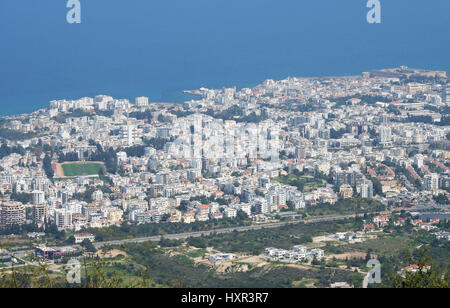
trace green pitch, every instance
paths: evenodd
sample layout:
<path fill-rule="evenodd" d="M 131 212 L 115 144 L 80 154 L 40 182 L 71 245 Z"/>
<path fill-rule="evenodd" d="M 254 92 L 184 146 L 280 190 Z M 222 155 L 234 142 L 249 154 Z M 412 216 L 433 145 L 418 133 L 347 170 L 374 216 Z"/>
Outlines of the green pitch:
<path fill-rule="evenodd" d="M 64 176 L 69 177 L 83 176 L 98 175 L 100 170 L 105 168 L 103 164 L 93 163 L 85 163 L 81 164 L 77 163 L 79 164 L 66 164 L 62 165 L 63 170 L 64 172 Z"/>

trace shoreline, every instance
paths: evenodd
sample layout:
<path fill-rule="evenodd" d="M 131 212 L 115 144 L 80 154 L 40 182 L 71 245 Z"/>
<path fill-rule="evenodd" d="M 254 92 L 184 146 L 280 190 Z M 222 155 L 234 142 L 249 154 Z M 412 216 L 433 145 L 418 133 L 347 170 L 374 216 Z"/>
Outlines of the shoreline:
<path fill-rule="evenodd" d="M 353 79 L 362 78 L 364 73 L 369 72 L 375 72 L 385 70 L 387 68 L 382 68 L 380 69 L 374 69 L 364 72 L 360 72 L 360 74 L 348 73 L 348 75 L 344 73 L 334 75 L 314 76 L 303 76 L 269 77 L 264 77 L 254 82 L 247 81 L 235 82 L 233 86 L 227 85 L 227 82 L 223 82 L 221 86 L 206 85 L 202 85 L 197 88 L 194 87 L 188 90 L 184 89 L 174 90 L 164 90 L 154 91 L 152 95 L 146 95 L 141 92 L 140 94 L 129 95 L 114 95 L 114 93 L 106 93 L 109 91 L 103 91 L 99 90 L 97 94 L 93 95 L 69 95 L 64 98 L 55 98 L 55 100 L 76 100 L 85 97 L 94 97 L 98 95 L 107 95 L 118 98 L 123 97 L 130 99 L 135 97 L 144 96 L 149 98 L 150 103 L 157 103 L 180 104 L 189 100 L 189 98 L 194 99 L 202 95 L 201 88 L 211 89 L 230 88 L 236 87 L 239 90 L 246 88 L 253 88 L 263 84 L 267 80 L 274 80 L 278 81 L 293 78 L 309 80 L 332 79 Z M 0 119 L 15 118 L 28 115 L 49 108 L 50 99 L 45 106 L 37 106 L 30 111 L 15 113 L 1 114 L 0 110 Z M 422 69 L 408 68 L 413 70 L 436 71 L 432 69 Z M 445 69 L 440 72 L 447 72 Z M 24 105 L 22 103 L 18 105 Z"/>
<path fill-rule="evenodd" d="M 344 75 L 321 76 L 311 77 L 298 77 L 288 76 L 283 78 L 271 77 L 262 78 L 258 81 L 248 82 L 250 81 L 236 82 L 233 86 L 227 85 L 225 81 L 222 86 L 200 86 L 196 89 L 192 89 L 188 90 L 184 89 L 168 91 L 170 90 L 160 90 L 158 95 L 152 95 L 148 96 L 151 103 L 167 103 L 174 104 L 176 103 L 181 104 L 186 101 L 189 101 L 188 96 L 197 97 L 202 95 L 197 93 L 201 88 L 215 89 L 224 88 L 231 88 L 236 87 L 237 89 L 248 88 L 253 88 L 261 84 L 266 80 L 272 79 L 273 80 L 283 80 L 288 78 L 311 79 L 354 78 L 361 77 L 361 75 Z M 41 106 L 31 107 L 29 111 L 20 111 L 19 113 L 9 112 L 3 115 L 0 109 L 0 119 L 14 118 L 24 116 L 26 116 L 38 111 L 48 109 L 51 98 L 46 104 Z M 94 97 L 97 95 L 107 95 L 115 97 L 121 97 L 121 95 L 114 95 L 110 93 L 102 93 L 99 89 L 99 93 L 93 95 L 69 95 L 63 98 L 55 98 L 55 100 L 76 100 L 85 97 Z M 128 100 L 132 97 L 147 96 L 143 94 L 135 94 L 135 96 L 129 95 Z M 170 98 L 166 99 L 163 97 L 176 97 L 177 99 L 170 100 Z M 24 103 L 19 103 L 19 105 L 24 105 Z"/>

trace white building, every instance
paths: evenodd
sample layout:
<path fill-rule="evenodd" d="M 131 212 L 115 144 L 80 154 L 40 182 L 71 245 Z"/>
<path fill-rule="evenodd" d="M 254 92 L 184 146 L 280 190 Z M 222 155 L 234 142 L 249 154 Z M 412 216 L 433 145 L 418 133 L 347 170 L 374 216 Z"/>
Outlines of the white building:
<path fill-rule="evenodd" d="M 432 173 L 434 174 L 426 175 L 424 178 L 424 183 L 425 189 L 429 191 L 436 190 L 439 188 L 439 176 L 440 175 Z"/>
<path fill-rule="evenodd" d="M 391 129 L 390 127 L 382 126 L 380 129 L 380 144 L 384 146 L 389 145 L 391 144 L 392 138 L 392 134 Z"/>
<path fill-rule="evenodd" d="M 127 153 L 125 152 L 119 152 L 115 155 L 117 155 L 118 163 L 121 164 L 127 161 Z"/>
<path fill-rule="evenodd" d="M 148 97 L 137 97 L 135 100 L 136 106 L 140 107 L 144 107 L 148 106 L 149 102 L 149 101 Z"/>
<path fill-rule="evenodd" d="M 217 265 L 221 264 L 223 262 L 230 261 L 236 258 L 234 254 L 220 253 L 213 255 L 210 256 L 209 260 L 212 264 Z"/>
<path fill-rule="evenodd" d="M 269 192 L 266 196 L 266 200 L 269 206 L 273 206 L 277 208 L 281 205 L 286 205 L 287 203 L 286 193 L 284 191 L 276 190 L 278 191 L 273 191 Z"/>
<path fill-rule="evenodd" d="M 316 248 L 318 249 L 313 249 L 309 252 L 307 254 L 307 258 L 311 259 L 316 258 L 316 259 L 320 259 L 324 258 L 325 255 L 324 250 L 320 249 Z"/>
<path fill-rule="evenodd" d="M 32 196 L 33 204 L 37 205 L 41 205 L 45 204 L 45 195 L 43 191 L 40 191 L 36 190 L 32 192 Z"/>
<path fill-rule="evenodd" d="M 136 137 L 136 129 L 134 125 L 127 124 L 127 125 L 122 128 L 122 138 L 128 146 L 130 146 L 134 145 L 134 141 Z"/>
<path fill-rule="evenodd" d="M 258 214 L 268 214 L 270 209 L 268 204 L 265 200 L 263 201 L 258 201 L 255 206 L 256 212 Z"/>
<path fill-rule="evenodd" d="M 237 210 L 233 208 L 226 208 L 224 212 L 225 216 L 228 218 L 236 218 L 237 216 Z"/>
<path fill-rule="evenodd" d="M 89 233 L 79 233 L 81 234 L 76 234 L 74 235 L 75 241 L 76 244 L 80 244 L 85 240 L 87 239 L 88 240 L 91 242 L 94 242 L 95 240 L 95 236 Z"/>
<path fill-rule="evenodd" d="M 443 102 L 447 104 L 448 106 L 450 103 L 450 84 L 446 84 L 448 85 L 444 87 L 443 92 Z"/>
<path fill-rule="evenodd" d="M 307 251 L 307 247 L 303 245 L 297 245 L 293 247 L 293 251 L 297 253 L 304 254 L 306 255 Z"/>
<path fill-rule="evenodd" d="M 419 169 L 423 168 L 424 164 L 424 156 L 420 154 L 416 154 L 418 155 L 415 155 L 414 160 L 414 165 L 418 167 Z"/>
<path fill-rule="evenodd" d="M 360 194 L 361 192 L 361 198 L 373 198 L 373 184 L 370 180 L 366 180 L 361 183 L 361 189 Z"/>
<path fill-rule="evenodd" d="M 55 222 L 58 229 L 71 229 L 72 227 L 72 213 L 68 211 L 64 210 L 56 210 L 55 213 Z"/>
<path fill-rule="evenodd" d="M 99 201 L 103 200 L 103 192 L 100 190 L 95 190 L 92 194 L 92 199 L 95 201 Z"/>
<path fill-rule="evenodd" d="M 240 205 L 240 210 L 245 213 L 249 216 L 251 216 L 252 212 L 251 214 L 251 205 L 249 204 L 244 204 L 246 203 Z"/>

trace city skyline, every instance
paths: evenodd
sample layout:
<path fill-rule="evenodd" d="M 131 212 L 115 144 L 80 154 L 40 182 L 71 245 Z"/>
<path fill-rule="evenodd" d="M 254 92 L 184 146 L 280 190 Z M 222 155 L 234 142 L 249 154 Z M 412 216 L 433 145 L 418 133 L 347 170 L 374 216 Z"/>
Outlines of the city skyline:
<path fill-rule="evenodd" d="M 301 1 L 293 0 L 176 0 L 152 1 L 66 0 L 59 1 L 1 0 L 0 13 L 0 288 L 39 289 L 146 288 L 150 297 L 173 305 L 211 305 L 256 304 L 276 307 L 299 299 L 304 289 L 450 288 L 450 79 L 449 1 L 394 0 Z"/>

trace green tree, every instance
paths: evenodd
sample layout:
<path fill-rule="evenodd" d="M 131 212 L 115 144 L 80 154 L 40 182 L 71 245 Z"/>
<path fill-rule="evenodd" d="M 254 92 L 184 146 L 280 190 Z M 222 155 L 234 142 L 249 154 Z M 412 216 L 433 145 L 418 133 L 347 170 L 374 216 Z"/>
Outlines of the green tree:
<path fill-rule="evenodd" d="M 395 288 L 450 288 L 450 279 L 447 273 L 441 272 L 437 266 L 433 266 L 431 258 L 428 255 L 428 249 L 422 249 L 417 259 L 407 258 L 407 260 L 413 264 L 417 265 L 417 270 L 414 272 L 403 270 L 402 272 L 395 274 L 391 281 L 389 282 L 389 286 Z"/>
<path fill-rule="evenodd" d="M 54 172 L 51 165 L 51 160 L 50 156 L 46 155 L 43 161 L 43 168 L 48 178 L 51 179 L 54 177 Z"/>
<path fill-rule="evenodd" d="M 91 253 L 95 253 L 97 250 L 90 240 L 88 239 L 84 239 L 81 245 L 86 251 L 86 252 Z"/>

